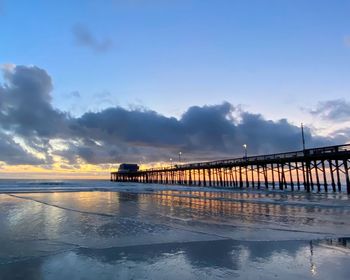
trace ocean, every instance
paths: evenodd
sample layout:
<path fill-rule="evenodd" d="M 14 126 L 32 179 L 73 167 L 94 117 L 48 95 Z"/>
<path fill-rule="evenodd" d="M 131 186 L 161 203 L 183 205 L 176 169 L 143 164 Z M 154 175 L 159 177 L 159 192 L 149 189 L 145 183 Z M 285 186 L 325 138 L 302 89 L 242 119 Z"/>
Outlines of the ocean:
<path fill-rule="evenodd" d="M 305 279 L 348 279 L 350 273 L 350 196 L 344 193 L 312 193 L 282 191 L 213 189 L 209 188 L 127 183 L 115 183 L 107 181 L 81 180 L 52 181 L 46 180 L 0 180 L 0 279 L 184 279 L 295 279 L 299 277 Z"/>

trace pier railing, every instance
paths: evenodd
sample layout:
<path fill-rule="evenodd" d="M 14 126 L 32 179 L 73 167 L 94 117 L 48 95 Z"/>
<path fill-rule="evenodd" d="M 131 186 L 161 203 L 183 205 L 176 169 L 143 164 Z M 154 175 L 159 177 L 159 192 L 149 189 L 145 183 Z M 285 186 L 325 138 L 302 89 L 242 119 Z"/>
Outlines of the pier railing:
<path fill-rule="evenodd" d="M 341 192 L 344 184 L 348 193 L 350 193 L 349 169 L 350 165 L 350 144 L 315 148 L 283 153 L 253 156 L 185 164 L 171 166 L 160 168 L 152 168 L 135 172 L 111 172 L 111 181 L 172 184 L 223 187 L 244 188 L 256 188 L 275 189 L 277 184 L 280 190 L 289 189 L 293 191 L 303 189 L 308 192 L 315 191 L 323 191 L 328 192 L 330 187 L 332 191 L 336 191 Z"/>

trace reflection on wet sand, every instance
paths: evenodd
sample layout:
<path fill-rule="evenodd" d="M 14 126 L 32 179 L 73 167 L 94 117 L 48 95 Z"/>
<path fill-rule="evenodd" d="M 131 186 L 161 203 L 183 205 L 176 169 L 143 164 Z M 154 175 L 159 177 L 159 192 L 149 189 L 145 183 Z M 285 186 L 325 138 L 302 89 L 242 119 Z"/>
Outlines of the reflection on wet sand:
<path fill-rule="evenodd" d="M 322 205 L 305 200 L 305 196 L 291 195 L 286 196 L 278 194 L 268 195 L 260 193 L 255 194 L 243 193 L 229 193 L 189 191 L 160 191 L 152 195 L 141 195 L 140 201 L 144 203 L 157 205 L 159 213 L 166 213 L 184 219 L 221 221 L 234 222 L 238 221 L 245 224 L 270 224 L 289 227 L 293 225 L 297 226 L 304 225 L 311 227 L 317 226 L 321 224 L 325 225 L 345 227 L 350 228 L 350 224 L 347 215 L 350 214 L 350 207 L 346 204 L 342 207 L 335 206 L 331 204 Z"/>
<path fill-rule="evenodd" d="M 249 242 L 230 240 L 211 241 L 199 242 L 181 243 L 159 244 L 113 248 L 101 250 L 87 249 L 79 249 L 76 253 L 94 258 L 102 262 L 113 263 L 120 260 L 135 260 L 147 262 L 156 262 L 161 258 L 167 255 L 182 253 L 192 265 L 198 267 L 216 266 L 234 270 L 238 270 L 243 267 L 243 262 L 257 262 L 270 259 L 277 254 L 288 256 L 294 258 L 304 249 L 311 258 L 314 253 L 314 246 L 318 249 L 319 245 L 327 244 L 342 248 L 349 248 L 350 238 L 339 238 L 337 239 L 329 239 L 314 241 L 257 241 Z"/>
<path fill-rule="evenodd" d="M 9 211 L 6 217 L 8 221 L 7 227 L 15 234 L 23 234 L 23 226 L 26 226 L 26 233 L 35 232 L 39 227 L 44 238 L 56 239 L 66 231 L 66 226 L 75 223 L 74 231 L 83 236 L 93 232 L 101 237 L 118 236 L 125 234 L 137 233 L 134 229 L 139 228 L 141 233 L 146 233 L 142 228 L 144 223 L 150 223 L 149 229 L 154 222 L 161 223 L 167 226 L 172 226 L 176 223 L 193 225 L 210 224 L 230 226 L 235 229 L 239 226 L 248 226 L 254 228 L 260 228 L 264 227 L 302 231 L 349 234 L 350 225 L 349 217 L 350 209 L 346 200 L 341 204 L 334 205 L 332 200 L 309 201 L 305 196 L 294 194 L 230 193 L 195 191 L 160 191 L 152 193 L 142 194 L 123 192 L 87 192 L 65 193 L 45 193 L 6 195 L 0 195 L 0 204 Z M 128 226 L 127 222 L 133 223 L 132 231 Z M 12 203 L 12 207 L 6 206 Z"/>
<path fill-rule="evenodd" d="M 194 191 L 158 191 L 148 193 L 110 192 L 54 193 L 0 194 L 0 279 L 78 279 L 110 279 L 110 275 L 115 275 L 115 279 L 211 279 L 215 278 L 230 279 L 235 277 L 252 278 L 262 275 L 264 280 L 282 276 L 286 279 L 294 279 L 298 277 L 327 279 L 336 273 L 338 279 L 346 279 L 350 268 L 346 265 L 350 252 L 348 238 L 323 239 L 328 236 L 350 236 L 348 218 L 350 211 L 347 200 L 335 204 L 333 198 L 313 199 L 297 194 L 289 195 L 279 194 L 210 192 Z M 313 241 L 310 233 L 315 230 L 328 233 L 317 235 L 323 240 Z M 250 226 L 249 234 L 254 234 L 254 239 L 249 237 L 241 225 Z M 286 240 L 286 228 L 292 232 Z M 274 227 L 274 235 L 266 229 Z"/>
<path fill-rule="evenodd" d="M 186 279 L 199 279 L 198 275 L 205 279 L 213 279 L 210 277 L 218 277 L 222 279 L 231 279 L 235 277 L 249 278 L 250 275 L 259 275 L 263 279 L 268 279 L 272 276 L 293 279 L 299 275 L 303 275 L 303 279 L 313 279 L 317 274 L 320 279 L 324 279 L 336 272 L 340 280 L 350 272 L 346 263 L 347 257 L 329 248 L 321 247 L 322 243 L 335 243 L 339 246 L 350 241 L 348 239 L 338 239 L 312 242 L 304 241 L 245 242 L 229 240 L 203 242 L 173 243 L 99 249 L 80 248 L 67 252 L 46 257 L 42 257 L 10 263 L 5 266 L 0 265 L 0 279 L 62 279 L 65 275 L 75 280 L 74 276 L 83 276 L 76 279 L 95 279 L 98 274 L 100 279 L 110 279 L 111 274 L 117 279 L 131 279 L 135 278 L 150 279 L 157 277 L 177 280 L 180 275 Z M 331 264 L 328 260 L 337 260 L 342 267 L 342 271 L 335 271 Z M 118 278 L 122 276 L 127 278 Z"/>

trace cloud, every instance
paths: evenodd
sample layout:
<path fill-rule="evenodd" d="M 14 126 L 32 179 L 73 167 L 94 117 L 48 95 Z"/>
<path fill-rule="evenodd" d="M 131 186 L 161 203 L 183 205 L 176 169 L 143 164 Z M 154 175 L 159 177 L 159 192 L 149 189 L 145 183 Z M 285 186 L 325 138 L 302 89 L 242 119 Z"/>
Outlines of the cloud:
<path fill-rule="evenodd" d="M 16 66 L 14 69 L 4 69 L 5 86 L 0 87 L 0 121 L 4 129 L 8 130 L 16 134 L 27 137 L 39 137 L 41 138 L 50 137 L 64 133 L 64 128 L 68 123 L 68 118 L 66 114 L 52 107 L 51 100 L 52 102 L 51 92 L 53 88 L 51 78 L 44 70 L 34 66 Z"/>
<path fill-rule="evenodd" d="M 82 25 L 78 24 L 80 25 L 75 25 L 72 29 L 72 31 L 75 41 L 77 45 L 90 48 L 95 51 L 98 52 L 104 52 L 108 51 L 113 47 L 113 43 L 111 39 L 107 38 L 103 39 L 104 40 L 99 40 L 96 38 L 94 36 L 91 32 L 86 26 Z"/>
<path fill-rule="evenodd" d="M 74 91 L 70 92 L 67 96 L 67 98 L 80 98 L 81 96 L 79 91 Z"/>
<path fill-rule="evenodd" d="M 37 158 L 26 151 L 9 136 L 5 134 L 0 132 L 0 161 L 5 162 L 9 165 L 23 165 L 27 164 L 32 165 L 44 164 L 44 161 Z"/>
<path fill-rule="evenodd" d="M 340 129 L 338 129 L 333 132 L 335 136 L 336 134 L 338 139 L 339 143 L 349 143 L 350 137 L 350 127 L 348 126 Z"/>
<path fill-rule="evenodd" d="M 68 127 L 70 119 L 68 115 L 52 107 L 51 99 L 52 83 L 51 78 L 44 70 L 34 66 L 15 66 L 3 68 L 4 84 L 0 86 L 0 131 L 6 131 L 8 135 L 21 137 L 25 145 L 34 150 L 45 155 L 47 164 L 52 161 L 51 157 L 49 153 L 50 148 L 49 139 L 57 137 L 64 138 L 67 134 Z M 11 142 L 6 141 L 7 145 L 14 145 L 18 151 L 18 147 Z"/>
<path fill-rule="evenodd" d="M 309 112 L 313 115 L 321 118 L 325 120 L 334 121 L 345 121 L 350 120 L 350 103 L 343 99 L 334 99 L 336 100 L 331 100 L 320 102 L 318 103 L 316 108 L 314 109 L 309 110 Z"/>
<path fill-rule="evenodd" d="M 183 158 L 188 161 L 217 159 L 223 157 L 233 157 L 242 155 L 242 145 L 247 143 L 249 154 L 261 154 L 301 149 L 300 128 L 290 123 L 285 118 L 278 121 L 267 120 L 260 114 L 256 114 L 245 111 L 239 106 L 235 106 L 227 102 L 218 105 L 194 106 L 187 109 L 180 118 L 167 117 L 152 110 L 139 107 L 132 108 L 114 107 L 107 108 L 98 112 L 88 112 L 78 117 L 74 117 L 53 107 L 51 102 L 52 80 L 46 71 L 35 66 L 16 66 L 4 70 L 5 84 L 0 86 L 0 131 L 5 132 L 8 136 L 2 145 L 7 145 L 12 152 L 0 159 L 11 164 L 18 162 L 21 155 L 24 162 L 41 163 L 34 157 L 8 137 L 17 137 L 22 139 L 25 145 L 44 156 L 44 163 L 47 165 L 52 163 L 54 157 L 58 156 L 63 159 L 63 164 L 78 165 L 83 162 L 95 164 L 115 163 L 124 161 L 131 162 L 144 162 L 167 161 L 171 157 L 175 157 L 179 151 L 183 152 Z M 312 135 L 311 130 L 305 130 L 308 147 L 333 144 L 337 139 Z M 56 139 L 63 143 L 63 148 L 57 148 L 53 143 Z"/>
<path fill-rule="evenodd" d="M 180 119 L 166 117 L 149 110 L 129 110 L 119 107 L 107 109 L 97 113 L 87 113 L 76 120 L 78 124 L 76 131 L 84 141 L 74 148 L 74 152 L 89 162 L 100 163 L 105 159 L 139 159 L 143 156 L 149 161 L 165 160 L 181 151 L 186 155 L 188 160 L 200 160 L 231 156 L 242 155 L 242 144 L 248 144 L 250 154 L 257 154 L 278 152 L 301 149 L 300 128 L 291 124 L 285 119 L 277 121 L 266 120 L 262 115 L 245 112 L 226 102 L 218 105 L 198 107 L 198 106 L 191 107 L 184 113 Z M 310 130 L 305 131 L 308 146 L 331 145 L 334 139 L 312 136 Z M 239 121 L 235 116 L 239 110 Z"/>

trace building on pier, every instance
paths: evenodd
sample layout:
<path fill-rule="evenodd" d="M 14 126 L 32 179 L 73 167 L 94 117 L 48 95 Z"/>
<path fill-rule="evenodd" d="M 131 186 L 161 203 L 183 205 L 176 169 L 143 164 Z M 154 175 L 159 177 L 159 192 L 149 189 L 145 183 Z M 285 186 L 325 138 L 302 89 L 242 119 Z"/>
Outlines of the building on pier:
<path fill-rule="evenodd" d="M 137 172 L 139 170 L 139 166 L 136 164 L 123 163 L 119 165 L 118 172 L 121 173 L 130 173 Z"/>

